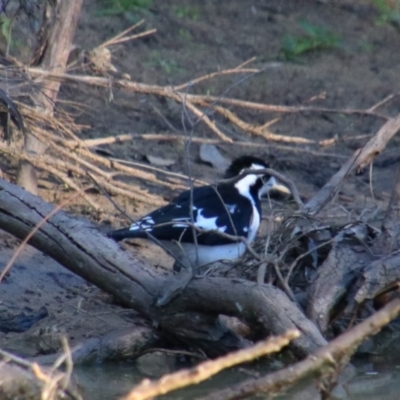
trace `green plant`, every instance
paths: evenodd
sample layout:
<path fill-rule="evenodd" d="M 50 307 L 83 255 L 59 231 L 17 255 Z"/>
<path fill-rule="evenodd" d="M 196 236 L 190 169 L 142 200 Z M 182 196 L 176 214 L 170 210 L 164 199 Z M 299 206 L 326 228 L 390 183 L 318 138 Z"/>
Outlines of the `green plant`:
<path fill-rule="evenodd" d="M 188 41 L 192 40 L 192 36 L 189 30 L 182 28 L 180 28 L 179 31 L 179 36 L 182 40 L 187 41 Z"/>
<path fill-rule="evenodd" d="M 21 57 L 26 54 L 29 50 L 25 43 L 20 40 L 13 38 L 13 24 L 16 18 L 11 18 L 4 15 L 0 15 L 0 41 L 3 36 L 6 45 L 7 51 L 11 49 L 17 49 Z"/>
<path fill-rule="evenodd" d="M 0 31 L 1 35 L 5 40 L 7 44 L 7 46 L 10 46 L 11 44 L 12 39 L 11 30 L 11 19 L 4 15 L 0 15 L 0 27 L 1 25 Z"/>
<path fill-rule="evenodd" d="M 150 61 L 146 62 L 145 64 L 150 67 L 155 68 L 159 68 L 163 70 L 167 75 L 174 75 L 178 74 L 182 72 L 182 69 L 179 67 L 177 62 L 173 59 L 166 59 L 162 57 L 160 53 L 156 50 L 153 50 L 150 56 Z"/>
<path fill-rule="evenodd" d="M 377 25 L 381 25 L 390 23 L 395 26 L 397 30 L 400 30 L 400 0 L 394 0 L 390 1 L 386 0 L 373 0 L 374 5 L 376 6 L 380 14 L 378 18 L 374 21 Z"/>
<path fill-rule="evenodd" d="M 101 15 L 114 15 L 123 14 L 135 10 L 145 10 L 149 8 L 153 4 L 153 0 L 98 0 L 102 8 L 99 13 Z"/>
<path fill-rule="evenodd" d="M 175 8 L 174 6 L 174 11 L 177 17 L 180 18 L 185 18 L 190 19 L 195 21 L 199 20 L 200 16 L 200 9 L 196 6 L 176 6 Z"/>
<path fill-rule="evenodd" d="M 288 60 L 291 60 L 307 52 L 333 48 L 338 46 L 340 42 L 340 38 L 339 35 L 333 33 L 324 27 L 313 25 L 305 21 L 301 21 L 299 24 L 305 33 L 303 36 L 296 37 L 291 35 L 286 35 L 282 41 L 281 50 L 282 57 Z"/>

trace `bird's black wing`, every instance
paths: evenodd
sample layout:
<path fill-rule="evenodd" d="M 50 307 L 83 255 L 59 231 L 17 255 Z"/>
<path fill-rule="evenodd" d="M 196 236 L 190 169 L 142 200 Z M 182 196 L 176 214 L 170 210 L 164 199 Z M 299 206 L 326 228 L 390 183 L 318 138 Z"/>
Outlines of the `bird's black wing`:
<path fill-rule="evenodd" d="M 167 205 L 156 210 L 137 221 L 130 228 L 112 232 L 108 235 L 117 240 L 121 240 L 125 238 L 147 238 L 150 234 L 159 240 L 174 240 L 180 242 L 194 242 L 194 233 L 198 244 L 210 245 L 229 244 L 233 241 L 214 232 L 199 232 L 187 224 L 192 224 L 204 231 L 220 231 L 229 235 L 247 237 L 249 227 L 252 217 L 253 208 L 250 201 L 238 193 L 236 189 L 225 185 L 220 185 L 216 187 L 208 186 L 194 188 L 191 196 L 191 191 L 185 191 Z"/>

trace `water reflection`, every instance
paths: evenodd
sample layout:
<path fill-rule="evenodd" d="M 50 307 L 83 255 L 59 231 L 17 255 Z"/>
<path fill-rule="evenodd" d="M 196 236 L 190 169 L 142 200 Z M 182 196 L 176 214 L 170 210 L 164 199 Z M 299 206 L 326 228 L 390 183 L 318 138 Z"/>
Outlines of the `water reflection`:
<path fill-rule="evenodd" d="M 146 368 L 141 365 L 137 366 L 135 363 L 113 364 L 99 366 L 77 367 L 75 371 L 80 385 L 83 389 L 84 400 L 110 400 L 117 399 L 128 392 L 132 387 L 146 377 L 155 378 L 157 373 L 166 372 L 166 369 L 172 368 L 174 358 L 164 358 L 165 365 L 160 369 L 159 363 L 151 359 L 145 363 Z M 358 400 L 398 400 L 400 391 L 400 360 L 386 363 L 382 361 L 378 363 L 367 359 L 357 360 L 353 363 L 357 368 L 357 374 L 354 378 L 335 393 L 335 398 Z M 265 366 L 260 365 L 252 368 L 235 368 L 224 372 L 209 380 L 198 385 L 171 393 L 162 397 L 163 400 L 194 399 L 204 396 L 214 390 L 230 387 L 239 382 L 268 372 Z M 314 400 L 321 399 L 314 380 L 307 380 L 286 393 L 275 398 L 281 400 Z M 155 362 L 153 371 L 149 367 L 152 362 Z M 146 375 L 142 372 L 146 370 Z"/>

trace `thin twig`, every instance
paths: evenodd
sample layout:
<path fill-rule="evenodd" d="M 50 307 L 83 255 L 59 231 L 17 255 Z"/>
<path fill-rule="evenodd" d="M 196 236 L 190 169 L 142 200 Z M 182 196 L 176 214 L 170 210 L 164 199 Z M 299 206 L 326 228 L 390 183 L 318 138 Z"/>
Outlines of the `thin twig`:
<path fill-rule="evenodd" d="M 376 199 L 374 194 L 373 185 L 373 162 L 370 163 L 369 174 L 369 187 L 371 196 L 374 203 L 376 203 Z"/>
<path fill-rule="evenodd" d="M 240 64 L 236 67 L 233 69 L 243 69 L 244 67 L 245 66 L 251 63 L 257 59 L 257 58 L 258 57 L 254 56 Z"/>
<path fill-rule="evenodd" d="M 83 156 L 102 165 L 107 168 L 123 172 L 125 174 L 133 176 L 148 182 L 153 182 L 162 186 L 165 186 L 171 189 L 184 189 L 185 186 L 175 184 L 160 180 L 153 174 L 135 168 L 131 168 L 121 164 L 119 161 L 121 161 L 125 164 L 135 165 L 136 166 L 149 169 L 155 169 L 153 167 L 142 164 L 111 158 L 113 157 L 107 158 L 97 155 L 86 149 L 85 142 L 83 148 L 77 143 L 59 138 L 45 132 L 40 132 L 39 136 L 45 136 L 56 150 L 66 156 L 73 159 L 87 168 L 91 169 L 107 180 L 111 179 L 121 173 L 107 173 L 96 167 L 92 162 L 88 163 L 81 157 Z M 124 184 L 123 182 L 115 181 L 112 184 L 127 189 L 132 188 L 132 193 L 136 190 L 133 186 Z M 168 171 L 162 171 L 166 174 L 180 178 L 185 177 Z M 69 148 L 72 152 L 66 151 L 63 147 Z M 54 142 L 61 144 L 63 146 L 57 146 Z M 80 153 L 80 158 L 76 153 Z M 75 148 L 78 144 L 79 148 Z"/>
<path fill-rule="evenodd" d="M 189 102 L 186 102 L 186 107 L 191 111 L 198 117 L 199 121 L 203 121 L 223 142 L 227 142 L 230 143 L 234 141 L 222 132 L 220 130 L 213 121 L 211 121 L 209 117 L 204 113 L 199 110 L 196 106 Z"/>
<path fill-rule="evenodd" d="M 18 247 L 9 261 L 3 270 L 0 275 L 0 284 L 5 276 L 9 271 L 12 266 L 28 242 L 43 225 L 54 215 L 64 207 L 74 200 L 74 199 L 78 197 L 79 193 L 76 193 L 56 207 L 47 215 L 41 219 L 21 243 Z"/>
<path fill-rule="evenodd" d="M 331 239 L 319 244 L 319 245 L 314 247 L 298 256 L 291 264 L 284 280 L 287 285 L 289 285 L 289 281 L 293 270 L 299 261 L 308 255 L 321 248 L 332 243 L 336 240 L 337 240 L 335 237 Z"/>
<path fill-rule="evenodd" d="M 374 111 L 381 107 L 382 107 L 392 100 L 393 99 L 399 96 L 400 96 L 400 93 L 394 93 L 396 94 L 391 94 L 374 105 L 367 110 L 367 111 L 372 112 L 376 112 Z"/>
<path fill-rule="evenodd" d="M 200 77 L 192 80 L 180 85 L 174 86 L 174 90 L 179 91 L 183 90 L 189 86 L 192 86 L 201 82 L 212 79 L 213 78 L 225 75 L 244 73 L 255 73 L 259 71 L 260 70 L 252 68 L 254 69 L 246 68 L 248 69 L 240 68 L 237 67 L 233 69 L 229 69 L 221 71 L 217 71 Z"/>
<path fill-rule="evenodd" d="M 142 20 L 131 26 L 125 30 L 121 32 L 112 38 L 104 42 L 97 47 L 99 48 L 106 47 L 113 44 L 116 40 L 118 40 L 133 30 L 142 25 L 145 21 L 143 18 Z"/>
<path fill-rule="evenodd" d="M 121 159 L 112 157 L 108 158 L 113 161 L 116 161 L 125 164 L 140 167 L 151 170 L 173 177 L 185 180 L 190 180 L 189 176 L 182 174 L 165 170 L 153 166 L 131 161 Z M 207 182 L 200 180 L 196 179 L 193 181 L 197 184 L 207 185 Z M 176 188 L 185 188 L 182 186 L 176 185 Z"/>
<path fill-rule="evenodd" d="M 143 37 L 148 36 L 157 32 L 157 29 L 151 29 L 144 32 L 137 34 L 121 38 L 117 40 L 115 40 L 109 45 L 113 45 L 136 39 Z"/>
<path fill-rule="evenodd" d="M 283 277 L 278 264 L 277 262 L 273 262 L 272 264 L 274 268 L 276 274 L 280 283 L 284 289 L 289 298 L 295 303 L 297 303 L 297 300 L 292 290 L 288 284 Z"/>

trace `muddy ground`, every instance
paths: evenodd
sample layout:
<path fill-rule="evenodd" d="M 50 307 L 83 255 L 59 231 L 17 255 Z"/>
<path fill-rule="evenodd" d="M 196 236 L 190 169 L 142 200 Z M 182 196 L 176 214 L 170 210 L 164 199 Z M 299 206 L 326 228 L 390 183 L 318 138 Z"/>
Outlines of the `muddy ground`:
<path fill-rule="evenodd" d="M 148 7 L 114 15 L 100 15 L 100 1 L 85 0 L 74 42 L 80 48 L 91 49 L 143 18 L 145 22 L 143 29 L 157 28 L 157 34 L 113 47 L 112 62 L 120 72 L 129 74 L 132 81 L 156 85 L 176 85 L 218 70 L 234 68 L 253 57 L 257 57 L 248 67 L 263 69 L 261 73 L 247 77 L 232 75 L 209 80 L 189 88 L 188 93 L 220 95 L 268 104 L 296 106 L 321 107 L 334 110 L 354 110 L 354 112 L 313 111 L 282 114 L 231 109 L 249 123 L 260 124 L 277 119 L 269 128 L 272 132 L 290 137 L 295 136 L 314 140 L 337 139 L 330 145 L 279 143 L 245 133 L 223 119 L 215 116 L 219 128 L 235 141 L 246 141 L 258 147 L 249 147 L 226 144 L 217 146 L 222 154 L 231 159 L 245 153 L 263 157 L 275 168 L 293 178 L 304 198 L 308 198 L 321 187 L 355 149 L 360 147 L 377 131 L 385 120 L 378 115 L 366 115 L 356 110 L 367 110 L 388 96 L 399 92 L 400 61 L 400 33 L 390 21 L 383 22 L 382 12 L 374 6 L 372 1 L 276 1 L 256 0 L 250 3 L 238 0 L 219 2 L 212 1 L 174 0 L 155 1 Z M 54 352 L 60 348 L 59 336 L 65 334 L 72 345 L 87 337 L 96 336 L 131 324 L 134 314 L 113 304 L 108 296 L 65 270 L 50 259 L 31 248 L 26 248 L 0 287 L 2 305 L 29 313 L 45 307 L 49 314 L 23 333 L 0 333 L 2 348 L 30 356 Z M 168 100 L 113 89 L 111 102 L 109 90 L 70 83 L 61 87 L 60 99 L 69 101 L 67 108 L 85 128 L 78 134 L 83 138 L 105 137 L 125 133 L 185 134 L 182 124 L 182 107 Z M 334 203 L 325 211 L 325 217 L 345 221 L 356 218 L 366 211 L 386 206 L 399 159 L 399 138 L 395 137 L 383 154 L 375 160 L 372 171 L 348 177 Z M 190 175 L 203 181 L 214 182 L 218 175 L 211 166 L 199 161 L 199 144 L 193 144 L 187 152 L 183 142 L 136 140 L 103 147 L 115 157 L 147 164 L 146 157 L 150 155 L 175 160 L 166 170 Z M 289 59 L 281 49 L 289 34 L 295 40 L 306 37 L 301 25 L 302 21 L 315 28 L 321 27 L 336 37 L 334 45 L 300 54 Z M 101 214 L 94 214 L 82 200 L 69 207 L 70 212 L 83 214 L 101 224 L 104 230 L 128 223 L 103 196 L 93 192 L 93 197 L 102 208 Z M 169 268 L 172 262 L 159 248 L 141 242 L 139 247 L 129 247 L 141 259 L 149 264 Z M 42 175 L 41 196 L 50 201 L 62 198 L 66 192 L 64 185 Z M 137 217 L 153 209 L 155 205 L 130 201 L 116 197 L 117 201 L 131 217 Z M 3 232 L 0 243 L 0 264 L 5 265 L 19 242 Z M 176 193 L 154 184 L 139 180 L 131 182 L 167 200 Z M 375 112 L 392 116 L 400 111 L 400 97 L 396 97 Z M 215 138 L 214 134 L 201 122 L 192 127 L 187 127 L 186 131 L 198 137 Z M 3 169 L 8 179 L 15 179 L 15 169 L 8 164 Z"/>

